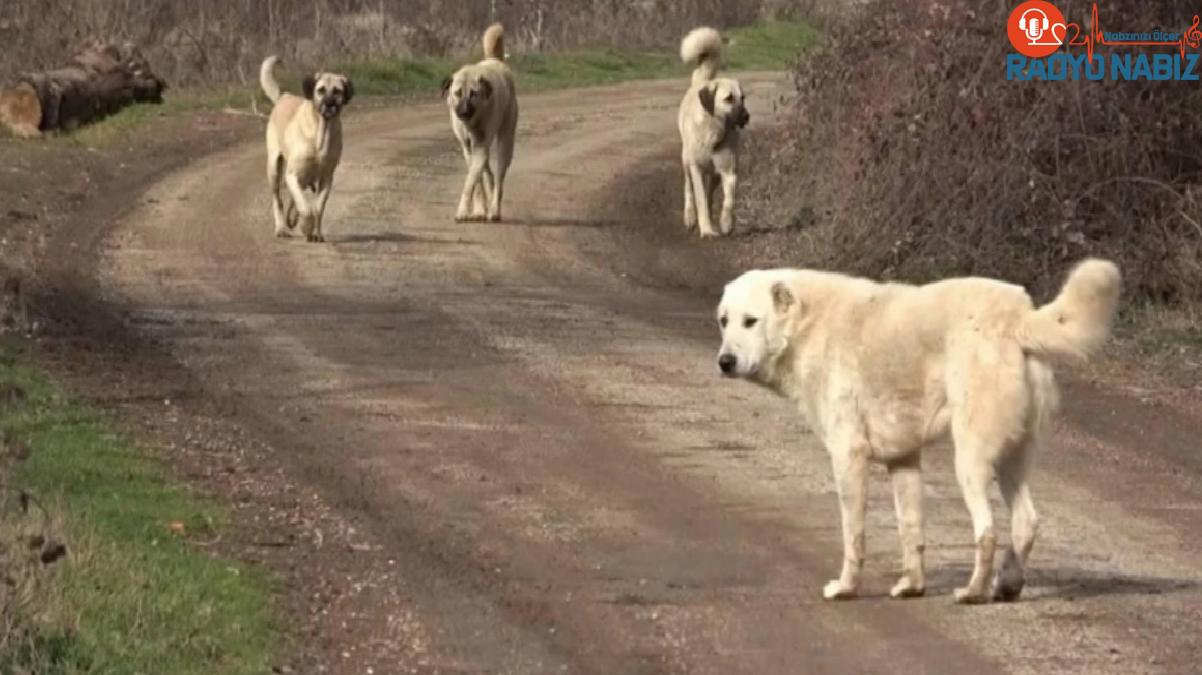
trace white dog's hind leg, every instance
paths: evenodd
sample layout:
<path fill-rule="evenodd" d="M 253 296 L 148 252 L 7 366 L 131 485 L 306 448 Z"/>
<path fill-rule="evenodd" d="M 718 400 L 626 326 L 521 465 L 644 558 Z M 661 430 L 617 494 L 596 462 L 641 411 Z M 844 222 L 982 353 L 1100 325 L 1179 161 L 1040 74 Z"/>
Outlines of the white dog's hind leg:
<path fill-rule="evenodd" d="M 693 163 L 689 168 L 690 175 L 692 179 L 694 198 L 701 237 L 711 237 L 716 236 L 711 219 L 708 196 L 709 192 L 707 184 L 706 176 L 702 169 Z"/>
<path fill-rule="evenodd" d="M 990 598 L 988 586 L 992 575 L 996 541 L 993 518 L 988 493 L 989 486 L 994 476 L 989 458 L 997 456 L 995 451 L 980 440 L 968 425 L 967 414 L 959 412 L 959 418 L 953 421 L 953 431 L 956 475 L 973 523 L 974 540 L 976 547 L 974 570 L 967 586 L 954 590 L 955 602 L 969 604 L 987 602 Z"/>
<path fill-rule="evenodd" d="M 721 178 L 723 190 L 723 204 L 720 219 L 720 230 L 723 235 L 730 234 L 734 225 L 734 217 L 733 212 L 738 179 L 736 174 L 732 171 L 726 171 L 721 174 Z"/>
<path fill-rule="evenodd" d="M 840 500 L 844 555 L 840 578 L 827 583 L 823 591 L 824 598 L 829 600 L 854 598 L 856 594 L 864 558 L 865 543 L 864 532 L 864 519 L 867 499 L 868 465 L 869 449 L 862 441 L 829 446 L 837 492 Z"/>
<path fill-rule="evenodd" d="M 893 485 L 896 514 L 902 553 L 902 576 L 890 592 L 891 597 L 898 598 L 919 597 L 925 593 L 925 580 L 923 564 L 924 548 L 921 455 L 916 453 L 910 457 L 889 464 L 887 468 Z"/>
<path fill-rule="evenodd" d="M 1009 602 L 1018 600 L 1025 584 L 1025 566 L 1037 535 L 1038 519 L 1026 479 L 1030 459 L 1029 455 L 1035 451 L 1038 444 L 1032 441 L 999 464 L 998 479 L 1003 497 L 1011 513 L 1011 544 L 1005 553 L 1005 557 L 994 584 L 993 598 Z"/>

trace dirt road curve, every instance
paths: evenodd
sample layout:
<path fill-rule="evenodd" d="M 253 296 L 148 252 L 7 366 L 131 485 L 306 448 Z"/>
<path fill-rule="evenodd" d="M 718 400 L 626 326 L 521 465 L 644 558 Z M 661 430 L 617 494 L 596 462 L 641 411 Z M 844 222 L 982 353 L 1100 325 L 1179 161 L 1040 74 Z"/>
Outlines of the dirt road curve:
<path fill-rule="evenodd" d="M 712 295 L 629 281 L 608 263 L 638 241 L 611 235 L 628 215 L 609 184 L 675 144 L 674 111 L 681 85 L 656 83 L 525 97 L 503 224 L 456 224 L 451 219 L 462 173 L 443 108 L 431 105 L 358 112 L 345 122 L 348 145 L 327 216 L 327 245 L 272 239 L 259 143 L 237 146 L 166 177 L 109 231 L 97 255 L 97 282 L 140 330 L 165 340 L 176 357 L 210 389 L 239 394 L 246 414 L 279 440 L 292 474 L 315 485 L 336 507 L 356 514 L 372 551 L 393 566 L 393 581 L 363 593 L 364 602 L 391 597 L 404 612 L 364 621 L 365 642 L 342 665 L 345 672 L 797 673 L 1196 672 L 1202 649 L 1202 461 L 1196 451 L 1129 416 L 1124 400 L 1097 398 L 1085 417 L 1115 423 L 1060 429 L 1035 482 L 1035 495 L 1044 519 L 1027 594 L 1020 604 L 959 608 L 948 597 L 969 572 L 971 529 L 944 452 L 927 463 L 930 596 L 905 603 L 884 598 L 898 566 L 891 500 L 883 474 L 873 478 L 866 599 L 846 604 L 823 604 L 820 587 L 838 569 L 837 512 L 825 456 L 786 404 L 748 385 L 726 383 L 715 377 Z M 765 121 L 776 80 L 752 79 L 753 123 Z M 674 180 L 662 219 L 678 220 Z"/>

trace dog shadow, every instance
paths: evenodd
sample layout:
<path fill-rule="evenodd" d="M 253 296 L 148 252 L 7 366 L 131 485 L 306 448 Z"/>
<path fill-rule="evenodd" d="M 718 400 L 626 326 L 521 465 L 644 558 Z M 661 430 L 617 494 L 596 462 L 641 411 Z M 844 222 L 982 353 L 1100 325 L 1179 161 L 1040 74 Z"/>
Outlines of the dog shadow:
<path fill-rule="evenodd" d="M 571 228 L 604 229 L 618 226 L 618 221 L 612 220 L 559 217 L 552 216 L 550 217 L 541 217 L 504 220 L 495 224 L 537 228 Z"/>
<path fill-rule="evenodd" d="M 388 243 L 427 244 L 442 245 L 477 245 L 478 242 L 462 239 L 447 239 L 418 236 L 394 232 L 347 234 L 329 238 L 329 242 L 335 244 L 365 244 Z"/>
<path fill-rule="evenodd" d="M 1202 581 L 1190 578 L 1146 576 L 1066 567 L 1042 568 L 1036 565 L 1028 569 L 1026 587 L 1022 597 L 1023 601 L 1060 600 L 1071 600 L 1118 596 L 1160 595 L 1195 590 L 1202 586 Z M 963 564 L 946 567 L 928 572 L 928 592 L 933 589 L 936 594 L 964 585 L 971 575 L 972 565 Z"/>

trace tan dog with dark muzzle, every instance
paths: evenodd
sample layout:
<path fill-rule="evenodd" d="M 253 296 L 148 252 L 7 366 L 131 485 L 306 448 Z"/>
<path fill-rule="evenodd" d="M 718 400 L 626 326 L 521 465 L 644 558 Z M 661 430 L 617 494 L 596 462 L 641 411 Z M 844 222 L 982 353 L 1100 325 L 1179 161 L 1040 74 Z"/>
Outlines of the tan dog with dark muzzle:
<path fill-rule="evenodd" d="M 716 30 L 702 27 L 692 30 L 681 42 L 681 55 L 683 62 L 696 64 L 690 89 L 686 92 L 679 109 L 678 121 L 682 144 L 682 162 L 684 174 L 684 223 L 687 228 L 699 227 L 702 238 L 716 236 L 710 213 L 714 192 L 720 178 L 724 195 L 719 225 L 723 234 L 730 234 L 734 224 L 733 212 L 737 183 L 739 132 L 750 122 L 743 91 L 737 79 L 717 78 L 722 56 L 722 38 Z"/>
<path fill-rule="evenodd" d="M 464 66 L 442 83 L 442 93 L 448 106 L 453 132 L 460 143 L 467 168 L 467 174 L 456 212 L 456 221 L 481 220 L 500 221 L 505 178 L 513 156 L 518 115 L 518 105 L 513 74 L 504 61 L 503 29 L 500 24 L 493 24 L 483 35 L 484 59 L 477 63 Z"/>
<path fill-rule="evenodd" d="M 353 83 L 343 75 L 320 72 L 305 78 L 303 85 L 304 98 L 282 92 L 273 72 L 279 57 L 271 55 L 261 64 L 260 83 L 265 93 L 274 103 L 266 131 L 268 181 L 273 200 L 275 236 L 286 237 L 299 219 L 306 239 L 312 242 L 324 241 L 322 222 L 335 171 L 340 161 L 342 150 L 341 110 L 353 98 Z M 282 178 L 292 198 L 292 205 L 285 211 L 279 186 Z"/>

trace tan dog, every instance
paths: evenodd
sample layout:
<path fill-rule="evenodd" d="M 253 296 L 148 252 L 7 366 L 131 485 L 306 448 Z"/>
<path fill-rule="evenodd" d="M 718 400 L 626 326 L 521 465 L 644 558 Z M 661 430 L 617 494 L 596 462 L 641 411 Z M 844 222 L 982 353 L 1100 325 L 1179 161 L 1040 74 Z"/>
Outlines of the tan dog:
<path fill-rule="evenodd" d="M 518 105 L 513 75 L 504 61 L 503 27 L 494 23 L 483 34 L 484 59 L 478 63 L 464 66 L 442 83 L 442 93 L 448 105 L 453 132 L 460 143 L 467 167 L 467 175 L 456 212 L 456 221 L 479 220 L 500 221 L 505 178 L 513 157 L 518 111 Z"/>
<path fill-rule="evenodd" d="M 324 241 L 322 222 L 334 175 L 341 158 L 342 146 L 341 110 L 353 97 L 353 84 L 347 77 L 337 74 L 320 72 L 305 78 L 303 85 L 304 98 L 282 93 L 274 74 L 279 58 L 273 55 L 263 61 L 260 72 L 260 83 L 265 93 L 274 103 L 266 131 L 268 181 L 273 200 L 275 236 L 286 237 L 299 217 L 306 240 L 313 242 Z M 292 198 L 292 204 L 285 213 L 280 187 L 282 177 Z"/>
<path fill-rule="evenodd" d="M 734 79 L 717 77 L 722 57 L 722 38 L 715 29 L 702 27 L 692 30 L 681 42 L 681 57 L 684 62 L 695 64 L 691 85 L 679 107 L 678 122 L 682 145 L 682 162 L 684 177 L 684 223 L 687 228 L 699 227 L 702 238 L 716 236 L 711 217 L 711 203 L 719 177 L 723 188 L 723 205 L 720 218 L 721 234 L 729 234 L 734 226 L 734 206 L 737 183 L 739 131 L 748 124 L 750 117 L 745 106 L 745 97 L 739 82 Z"/>
<path fill-rule="evenodd" d="M 1120 290 L 1120 271 L 1110 262 L 1090 259 L 1076 266 L 1055 301 L 1036 309 L 1023 288 L 984 278 L 957 278 L 922 286 L 882 284 L 825 272 L 783 269 L 748 272 L 727 285 L 718 310 L 723 339 L 717 363 L 724 376 L 746 378 L 792 399 L 831 456 L 841 510 L 844 551 L 842 573 L 824 588 L 825 599 L 850 598 L 857 593 L 864 554 L 864 521 L 869 461 L 884 463 L 892 479 L 902 551 L 903 574 L 890 593 L 895 598 L 924 594 L 921 452 L 924 446 L 950 435 L 954 444 L 955 472 L 972 519 L 976 549 L 974 570 L 968 584 L 953 593 L 957 603 L 1018 599 L 1024 584 L 1024 568 L 1036 536 L 1037 518 L 1027 483 L 1028 471 L 1057 406 L 1058 395 L 1048 358 L 1083 357 L 1097 350 L 1109 336 Z M 987 491 L 995 476 L 1011 514 L 1011 541 L 996 577 L 992 565 L 998 543 Z"/>

